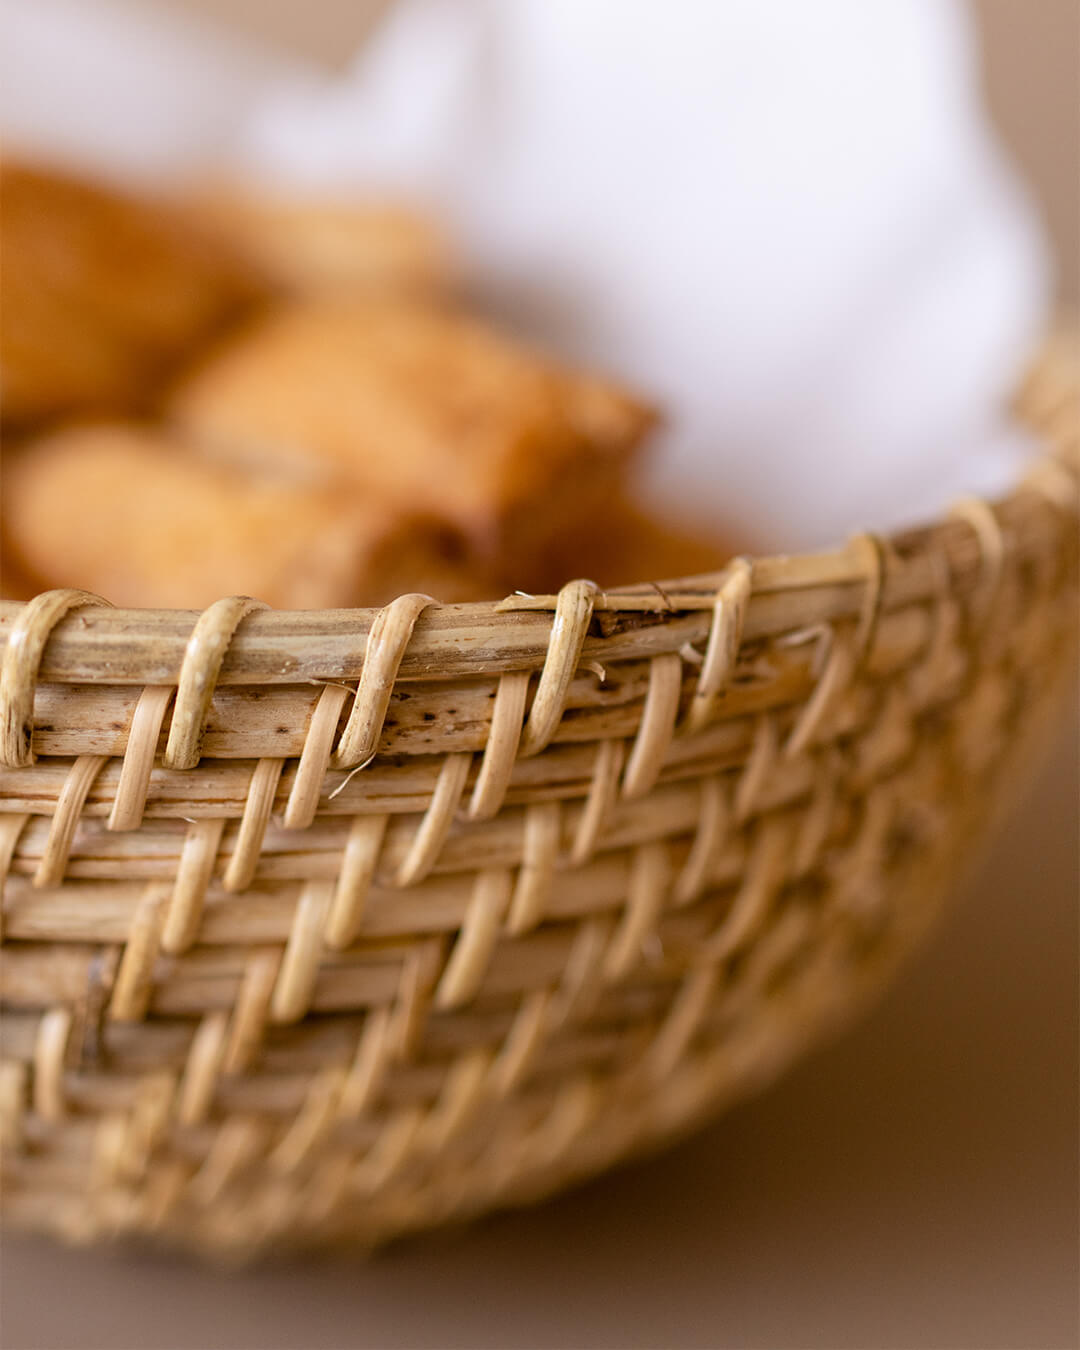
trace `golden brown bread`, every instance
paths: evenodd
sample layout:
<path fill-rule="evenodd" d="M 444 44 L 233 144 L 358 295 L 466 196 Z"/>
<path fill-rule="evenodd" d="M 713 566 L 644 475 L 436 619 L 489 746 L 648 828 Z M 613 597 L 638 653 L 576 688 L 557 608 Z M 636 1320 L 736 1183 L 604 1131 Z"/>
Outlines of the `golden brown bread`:
<path fill-rule="evenodd" d="M 720 570 L 736 552 L 721 538 L 691 530 L 688 526 L 652 515 L 617 491 L 589 523 L 570 526 L 554 541 L 542 574 L 536 577 L 532 589 L 543 592 L 554 592 L 570 578 L 587 578 L 606 588 L 689 577 Z"/>
<path fill-rule="evenodd" d="M 0 166 L 3 296 L 0 308 L 0 383 L 6 427 L 27 442 L 8 452 L 3 506 L 7 588 L 71 584 L 99 590 L 117 603 L 198 606 L 227 593 L 248 592 L 287 608 L 378 603 L 405 589 L 433 590 L 444 600 L 488 597 L 512 589 L 553 589 L 573 575 L 591 575 L 604 584 L 671 570 L 659 549 L 662 531 L 626 507 L 621 486 L 636 447 L 654 421 L 653 411 L 609 381 L 563 368 L 477 320 L 435 303 L 448 278 L 445 242 L 427 223 L 391 210 L 220 194 L 202 205 L 217 232 L 208 234 L 186 213 L 9 160 Z M 175 430 L 127 424 L 88 426 L 26 441 L 45 421 L 156 411 L 164 400 Z M 166 400 L 162 391 L 185 364 L 191 367 Z"/>
<path fill-rule="evenodd" d="M 233 188 L 218 188 L 197 198 L 198 209 L 279 288 L 297 294 L 400 293 L 435 296 L 446 293 L 452 282 L 451 250 L 444 234 L 431 220 L 398 206 L 325 197 L 285 197 Z"/>
<path fill-rule="evenodd" d="M 247 309 L 262 294 L 253 270 L 185 213 L 162 203 L 136 199 L 67 175 L 7 159 L 0 166 L 0 265 L 3 273 L 0 312 L 0 411 L 7 425 L 27 426 L 63 414 L 129 410 L 146 406 L 155 399 L 160 381 L 225 323 Z"/>
<path fill-rule="evenodd" d="M 102 425 L 62 431 L 5 455 L 3 470 L 5 543 L 14 564 L 45 586 L 78 586 L 125 606 L 200 608 L 227 594 L 248 594 L 283 609 L 330 608 L 383 603 L 400 593 L 417 589 L 446 601 L 475 598 L 483 588 L 445 552 L 445 538 L 430 525 L 389 511 L 355 493 L 328 492 L 238 471 L 191 455 L 160 432 L 135 425 Z"/>
<path fill-rule="evenodd" d="M 197 443 L 226 459 L 285 470 L 307 479 L 349 482 L 386 499 L 438 517 L 460 530 L 474 556 L 520 568 L 519 585 L 530 585 L 529 569 L 568 520 L 588 518 L 622 479 L 633 452 L 654 420 L 653 411 L 610 382 L 565 370 L 468 316 L 397 300 L 354 300 L 303 303 L 273 311 L 247 326 L 180 385 L 171 402 L 171 413 Z"/>

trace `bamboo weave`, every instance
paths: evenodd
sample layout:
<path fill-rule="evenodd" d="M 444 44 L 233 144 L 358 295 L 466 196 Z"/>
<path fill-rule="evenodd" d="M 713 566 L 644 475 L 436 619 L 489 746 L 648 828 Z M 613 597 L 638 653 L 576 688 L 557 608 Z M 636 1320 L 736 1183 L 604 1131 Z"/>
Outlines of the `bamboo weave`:
<path fill-rule="evenodd" d="M 138 1233 L 232 1255 L 277 1242 L 374 1242 L 420 1227 L 537 1197 L 686 1128 L 768 1077 L 876 990 L 929 921 L 1003 790 L 1017 781 L 1068 673 L 1076 632 L 1076 360 L 1068 345 L 1049 348 L 1017 402 L 1048 451 L 1016 493 L 1001 503 L 961 502 L 944 522 L 887 540 L 866 534 L 825 555 L 734 562 L 720 574 L 606 592 L 576 580 L 555 596 L 513 596 L 498 604 L 443 606 L 405 595 L 382 610 L 275 614 L 244 598 L 225 598 L 203 613 L 116 610 L 85 592 L 50 592 L 25 605 L 0 602 L 0 884 L 3 890 L 0 1116 L 5 1219 L 81 1241 Z"/>

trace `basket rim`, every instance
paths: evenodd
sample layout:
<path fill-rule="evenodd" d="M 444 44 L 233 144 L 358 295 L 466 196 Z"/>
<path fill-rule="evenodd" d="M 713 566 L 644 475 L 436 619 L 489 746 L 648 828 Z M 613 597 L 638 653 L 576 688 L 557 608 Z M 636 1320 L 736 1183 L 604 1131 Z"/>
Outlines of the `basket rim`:
<path fill-rule="evenodd" d="M 405 629 L 394 677 L 403 681 L 537 670 L 545 666 L 562 597 L 588 592 L 589 620 L 580 651 L 581 659 L 639 660 L 679 649 L 706 636 L 719 599 L 745 574 L 743 639 L 775 637 L 796 628 L 857 618 L 866 611 L 868 587 L 876 588 L 875 605 L 882 609 L 976 591 L 1007 550 L 1024 552 L 1046 526 L 1047 513 L 1074 518 L 1080 504 L 1080 450 L 1075 433 L 1075 401 L 1080 383 L 1079 326 L 1068 319 L 1051 330 L 1014 402 L 1014 414 L 1042 442 L 1025 475 L 1008 494 L 991 503 L 965 498 L 931 524 L 881 534 L 857 532 L 841 547 L 805 553 L 737 557 L 717 571 L 670 580 L 646 581 L 604 590 L 580 579 L 568 582 L 557 595 L 514 594 L 489 601 L 445 605 L 429 596 L 403 596 L 381 608 L 275 611 L 248 597 L 227 597 L 205 610 L 117 608 L 106 598 L 75 590 L 46 591 L 28 601 L 0 600 L 0 683 L 17 661 L 25 679 L 26 647 L 32 630 L 37 647 L 34 679 L 58 683 L 176 685 L 193 643 L 214 634 L 224 644 L 215 683 L 263 685 L 360 678 L 369 637 L 395 615 Z"/>
<path fill-rule="evenodd" d="M 1065 508 L 1067 487 L 1053 495 L 1031 481 L 987 508 L 982 532 L 963 509 L 934 525 L 883 536 L 858 533 L 841 549 L 803 554 L 737 558 L 717 572 L 595 591 L 592 608 L 602 635 L 585 637 L 583 660 L 604 650 L 610 658 L 634 660 L 677 648 L 705 632 L 718 594 L 739 567 L 750 567 L 750 604 L 743 632 L 746 638 L 775 636 L 793 627 L 854 618 L 862 612 L 869 575 L 865 542 L 872 539 L 888 560 L 882 598 L 884 608 L 935 598 L 942 593 L 942 566 L 917 565 L 932 553 L 945 559 L 950 584 L 960 594 L 974 588 L 985 565 L 986 530 L 994 530 L 1019 545 L 1036 528 L 1048 504 Z M 88 593 L 51 591 L 27 601 L 0 600 L 0 640 L 6 652 L 21 617 L 46 597 L 82 597 L 52 628 L 38 673 L 41 680 L 63 683 L 176 684 L 200 610 L 122 609 Z M 426 596 L 398 672 L 399 679 L 444 678 L 540 668 L 547 652 L 558 596 L 517 593 L 499 600 L 446 605 Z M 244 616 L 222 664 L 218 683 L 295 683 L 331 675 L 355 679 L 363 671 L 366 640 L 385 608 L 294 611 L 257 608 Z M 1063 460 L 1051 454 L 1035 466 L 1069 474 Z M 660 635 L 671 627 L 687 630 L 673 646 Z"/>

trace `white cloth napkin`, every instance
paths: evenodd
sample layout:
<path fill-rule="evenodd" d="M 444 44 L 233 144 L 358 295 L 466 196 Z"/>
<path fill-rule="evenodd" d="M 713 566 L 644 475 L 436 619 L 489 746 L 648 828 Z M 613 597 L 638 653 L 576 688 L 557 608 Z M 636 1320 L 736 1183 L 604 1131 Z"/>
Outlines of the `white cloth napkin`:
<path fill-rule="evenodd" d="M 755 546 L 792 550 L 833 543 L 857 527 L 895 527 L 941 510 L 958 493 L 1003 491 L 1016 476 L 1027 446 L 1003 406 L 1046 316 L 1049 272 L 1041 232 L 991 133 L 979 99 L 977 58 L 968 13 L 956 0 L 408 0 L 397 0 L 344 79 L 225 48 L 206 34 L 155 44 L 147 17 L 89 0 L 35 0 L 37 29 L 54 24 L 53 44 L 33 49 L 39 127 L 47 90 L 84 56 L 62 30 L 94 31 L 95 60 L 109 44 L 121 77 L 78 121 L 84 154 L 92 141 L 144 172 L 207 156 L 296 187 L 399 193 L 444 212 L 457 232 L 473 289 L 529 333 L 559 350 L 625 376 L 661 401 L 669 415 L 648 479 L 649 496 Z M 27 126 L 27 98 L 0 94 L 0 125 Z M 129 117 L 141 107 L 138 154 Z M 190 104 L 196 125 L 179 132 Z"/>

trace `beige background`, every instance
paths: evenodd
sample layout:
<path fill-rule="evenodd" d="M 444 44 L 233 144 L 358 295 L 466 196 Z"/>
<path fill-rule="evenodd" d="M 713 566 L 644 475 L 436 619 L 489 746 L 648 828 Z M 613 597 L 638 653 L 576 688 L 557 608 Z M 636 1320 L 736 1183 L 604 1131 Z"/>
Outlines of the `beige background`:
<path fill-rule="evenodd" d="M 820 1347 L 1054 1350 L 1078 1345 L 1078 942 L 1077 727 L 1063 724 L 1052 763 L 994 845 L 933 941 L 885 1001 L 851 1035 L 812 1056 L 777 1086 L 663 1157 L 624 1170 L 544 1207 L 398 1247 L 370 1264 L 310 1262 L 225 1277 L 162 1256 L 67 1252 L 40 1242 L 10 1241 L 0 1263 L 3 1350 L 156 1350 L 318 1350 L 322 1347 Z M 1063 291 L 1076 299 L 1080 10 L 1077 0 L 980 0 L 991 98 L 1000 122 L 1047 210 L 1062 264 Z M 349 0 L 186 0 L 334 60 L 364 3 Z"/>

